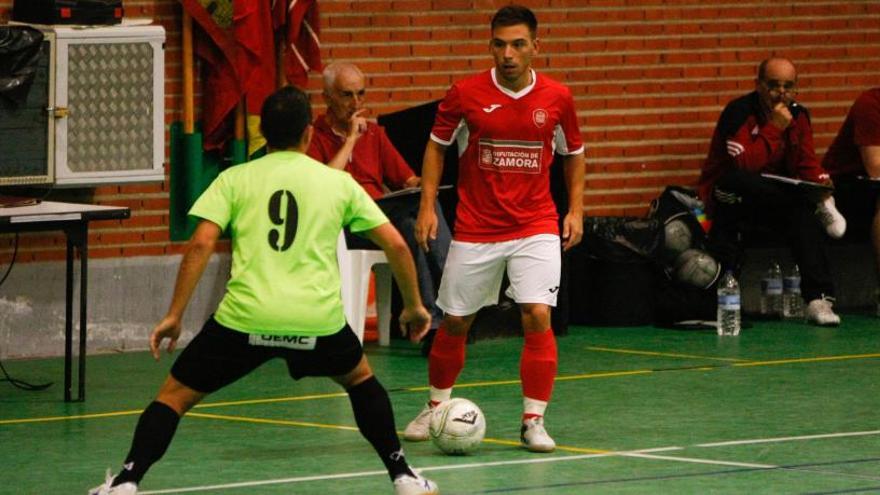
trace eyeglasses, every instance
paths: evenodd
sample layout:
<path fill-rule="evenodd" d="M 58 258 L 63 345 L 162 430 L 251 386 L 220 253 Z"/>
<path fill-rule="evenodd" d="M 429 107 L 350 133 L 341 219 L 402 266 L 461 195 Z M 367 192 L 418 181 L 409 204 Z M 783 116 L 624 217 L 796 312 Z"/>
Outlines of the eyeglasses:
<path fill-rule="evenodd" d="M 366 93 L 364 88 L 355 91 L 347 90 L 337 91 L 337 93 L 341 98 L 349 100 L 354 98 L 363 99 Z"/>
<path fill-rule="evenodd" d="M 760 80 L 761 84 L 767 91 L 778 94 L 785 94 L 793 96 L 797 96 L 798 92 L 797 83 L 794 81 L 766 80 Z"/>

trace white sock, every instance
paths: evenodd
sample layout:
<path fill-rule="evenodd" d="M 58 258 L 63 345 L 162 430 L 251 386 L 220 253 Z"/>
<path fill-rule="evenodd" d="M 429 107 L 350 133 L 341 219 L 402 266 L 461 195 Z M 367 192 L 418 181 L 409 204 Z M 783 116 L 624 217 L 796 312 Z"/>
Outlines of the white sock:
<path fill-rule="evenodd" d="M 524 397 L 523 400 L 524 414 L 533 415 L 543 416 L 549 402 Z"/>
<path fill-rule="evenodd" d="M 431 385 L 430 390 L 429 397 L 432 402 L 440 403 L 448 400 L 451 398 L 452 388 L 442 389 L 436 388 Z"/>

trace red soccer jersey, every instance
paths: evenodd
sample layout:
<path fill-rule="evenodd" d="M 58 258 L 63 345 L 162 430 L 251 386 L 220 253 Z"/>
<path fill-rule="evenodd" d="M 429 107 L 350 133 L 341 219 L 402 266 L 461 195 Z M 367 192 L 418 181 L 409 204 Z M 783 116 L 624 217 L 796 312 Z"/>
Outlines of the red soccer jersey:
<path fill-rule="evenodd" d="M 403 188 L 406 181 L 416 175 L 390 141 L 383 128 L 372 122 L 368 122 L 367 131 L 358 138 L 349 161 L 345 168 L 374 200 L 384 195 L 383 184 L 387 184 L 393 190 Z M 345 138 L 335 133 L 327 122 L 325 116 L 321 115 L 314 123 L 315 131 L 307 155 L 325 164 L 334 157 L 341 147 Z"/>
<path fill-rule="evenodd" d="M 554 151 L 563 155 L 581 154 L 583 150 L 573 99 L 567 87 L 532 71 L 532 84 L 516 93 L 498 85 L 493 69 L 454 83 L 439 106 L 431 137 L 434 141 L 447 146 L 456 141 L 459 148 L 458 202 L 454 235 L 456 240 L 471 242 L 498 242 L 546 233 L 558 234 L 557 213 L 550 193 L 549 180 Z"/>
<path fill-rule="evenodd" d="M 823 160 L 823 166 L 833 175 L 843 175 L 862 174 L 866 173 L 859 148 L 863 146 L 875 146 L 880 145 L 880 87 L 868 90 L 860 95 L 851 108 L 838 134 L 828 149 Z"/>

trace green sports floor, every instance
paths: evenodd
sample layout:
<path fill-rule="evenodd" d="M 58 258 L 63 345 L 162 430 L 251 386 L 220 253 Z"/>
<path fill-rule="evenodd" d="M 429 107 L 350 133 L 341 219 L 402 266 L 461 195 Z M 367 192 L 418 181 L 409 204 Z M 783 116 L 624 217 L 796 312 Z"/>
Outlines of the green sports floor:
<path fill-rule="evenodd" d="M 454 395 L 471 399 L 483 409 L 488 421 L 486 440 L 476 455 L 447 457 L 429 443 L 404 443 L 409 461 L 440 485 L 442 494 L 727 494 L 803 494 L 880 493 L 880 319 L 846 313 L 840 329 L 818 328 L 791 322 L 758 322 L 735 338 L 721 338 L 706 330 L 571 327 L 559 340 L 560 362 L 554 397 L 547 414 L 547 428 L 560 446 L 553 454 L 533 454 L 517 448 L 521 402 L 518 369 L 521 338 L 482 340 L 468 346 L 468 361 Z M 388 494 L 393 491 L 380 462 L 357 431 L 346 396 L 328 379 L 288 380 L 284 364 L 274 361 L 235 385 L 211 396 L 181 422 L 174 444 L 141 484 L 141 493 L 294 494 Z M 145 352 L 89 356 L 87 402 L 66 404 L 61 400 L 62 359 L 6 361 L 6 369 L 16 378 L 32 382 L 55 380 L 57 384 L 42 392 L 26 392 L 0 382 L 0 494 L 82 494 L 102 481 L 106 467 L 119 468 L 140 410 L 148 404 L 172 362 L 166 354 L 158 365 Z M 420 409 L 426 396 L 426 359 L 408 342 L 395 341 L 389 349 L 368 344 L 367 353 L 377 375 L 391 393 L 399 432 Z"/>

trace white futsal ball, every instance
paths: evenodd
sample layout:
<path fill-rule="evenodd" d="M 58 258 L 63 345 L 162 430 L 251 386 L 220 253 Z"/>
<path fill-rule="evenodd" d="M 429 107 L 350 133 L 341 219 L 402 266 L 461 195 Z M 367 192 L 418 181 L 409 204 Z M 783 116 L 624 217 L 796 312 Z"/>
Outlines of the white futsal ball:
<path fill-rule="evenodd" d="M 456 398 L 443 402 L 434 408 L 431 418 L 429 431 L 434 444 L 444 453 L 454 455 L 464 455 L 475 451 L 479 446 L 485 435 L 486 424 L 484 415 L 478 406 L 469 400 L 462 398 Z"/>

